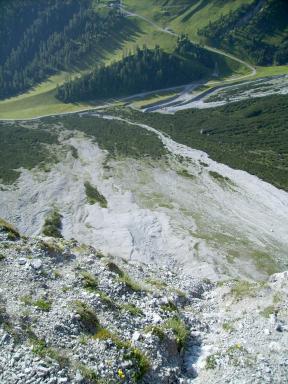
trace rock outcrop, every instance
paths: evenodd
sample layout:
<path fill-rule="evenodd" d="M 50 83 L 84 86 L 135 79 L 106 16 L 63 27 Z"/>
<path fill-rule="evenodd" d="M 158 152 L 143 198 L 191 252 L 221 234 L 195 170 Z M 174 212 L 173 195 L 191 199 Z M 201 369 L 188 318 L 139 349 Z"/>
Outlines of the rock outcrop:
<path fill-rule="evenodd" d="M 217 283 L 188 276 L 179 268 L 154 266 L 118 259 L 76 242 L 44 237 L 26 238 L 20 236 L 12 227 L 2 223 L 0 229 L 0 381 L 4 384 L 71 383 L 198 383 L 287 383 L 288 371 L 287 349 L 288 341 L 287 273 L 273 275 L 268 282 L 228 281 Z"/>

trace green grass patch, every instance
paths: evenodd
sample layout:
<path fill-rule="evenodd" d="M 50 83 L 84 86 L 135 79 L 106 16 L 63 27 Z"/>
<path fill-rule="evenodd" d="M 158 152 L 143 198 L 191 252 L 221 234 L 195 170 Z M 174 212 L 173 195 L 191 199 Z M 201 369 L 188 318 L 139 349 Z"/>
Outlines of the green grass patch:
<path fill-rule="evenodd" d="M 173 312 L 178 311 L 178 309 L 176 305 L 171 301 L 170 300 L 167 304 L 163 304 L 161 305 L 161 309 L 165 312 Z"/>
<path fill-rule="evenodd" d="M 25 295 L 21 297 L 20 300 L 24 305 L 29 306 L 33 306 L 41 310 L 41 311 L 48 312 L 51 310 L 52 306 L 52 302 L 43 298 L 35 300 L 34 301 L 30 295 Z"/>
<path fill-rule="evenodd" d="M 39 299 L 35 301 L 34 300 L 33 304 L 35 307 L 45 312 L 49 312 L 51 310 L 52 306 L 52 302 L 44 299 Z"/>
<path fill-rule="evenodd" d="M 229 178 L 222 175 L 217 172 L 213 171 L 209 171 L 209 174 L 212 178 L 221 183 L 225 183 L 226 182 L 231 183 L 231 180 Z"/>
<path fill-rule="evenodd" d="M 90 384 L 104 384 L 104 383 L 99 377 L 99 376 L 94 370 L 83 364 L 77 364 L 77 368 L 84 379 L 85 381 L 86 382 Z"/>
<path fill-rule="evenodd" d="M 236 102 L 220 107 L 201 110 L 195 109 L 180 111 L 173 115 L 154 113 L 149 114 L 129 111 L 135 121 L 147 124 L 170 135 L 172 139 L 182 144 L 188 145 L 192 148 L 202 150 L 209 154 L 211 158 L 218 162 L 226 164 L 233 168 L 244 170 L 278 187 L 288 191 L 288 141 L 287 137 L 288 121 L 288 96 L 274 95 L 265 97 Z M 254 113 L 254 118 L 249 116 Z"/>
<path fill-rule="evenodd" d="M 178 171 L 177 170 L 177 174 L 180 176 L 184 177 L 188 179 L 193 180 L 197 177 L 196 176 L 191 174 L 185 169 L 182 170 Z"/>
<path fill-rule="evenodd" d="M 163 281 L 149 278 L 145 280 L 145 283 L 147 283 L 154 286 L 159 289 L 165 289 L 167 286 L 168 285 L 164 282 Z"/>
<path fill-rule="evenodd" d="M 93 292 L 94 290 L 95 292 L 98 288 L 98 281 L 96 277 L 90 273 L 86 271 L 81 271 L 80 276 L 81 274 L 82 283 L 85 289 L 86 289 Z"/>
<path fill-rule="evenodd" d="M 254 251 L 251 255 L 251 257 L 255 264 L 256 268 L 260 271 L 264 272 L 269 275 L 271 275 L 275 273 L 280 272 L 280 269 L 275 259 L 269 254 L 265 252 L 258 251 Z"/>
<path fill-rule="evenodd" d="M 44 222 L 43 229 L 42 227 L 42 232 L 45 236 L 58 238 L 62 238 L 61 230 L 62 226 L 62 217 L 60 213 L 59 213 L 57 209 L 53 209 L 47 216 Z"/>
<path fill-rule="evenodd" d="M 32 345 L 32 352 L 38 356 L 42 358 L 48 357 L 56 361 L 62 368 L 66 367 L 70 365 L 70 361 L 66 354 L 64 352 L 52 347 L 48 346 L 45 340 L 46 339 L 41 339 L 37 338 L 33 333 L 31 334 L 30 335 L 30 342 Z"/>
<path fill-rule="evenodd" d="M 87 200 L 88 200 L 89 204 L 93 205 L 97 203 L 103 208 L 107 208 L 108 204 L 106 199 L 98 190 L 95 186 L 92 186 L 88 181 L 84 183 Z"/>
<path fill-rule="evenodd" d="M 147 356 L 141 351 L 137 348 L 132 347 L 130 342 L 122 339 L 119 336 L 105 328 L 102 328 L 92 337 L 99 340 L 111 340 L 118 350 L 122 349 L 126 350 L 124 357 L 125 360 L 130 360 L 134 361 L 134 365 L 135 371 L 133 374 L 133 379 L 137 382 L 141 380 L 150 368 L 150 362 Z"/>
<path fill-rule="evenodd" d="M 209 370 L 214 369 L 216 369 L 217 365 L 217 357 L 220 355 L 216 354 L 211 355 L 207 356 L 206 361 L 205 368 Z"/>
<path fill-rule="evenodd" d="M 246 297 L 255 297 L 260 288 L 258 284 L 249 282 L 250 281 L 239 280 L 241 281 L 236 281 L 231 289 L 231 294 L 238 300 L 242 299 Z"/>
<path fill-rule="evenodd" d="M 97 290 L 96 292 L 99 296 L 102 302 L 107 305 L 110 309 L 116 309 L 117 307 L 116 303 L 104 292 L 100 290 Z"/>
<path fill-rule="evenodd" d="M 7 233 L 8 240 L 16 240 L 20 238 L 20 235 L 18 231 L 10 224 L 4 220 L 0 218 L 0 231 L 3 231 Z"/>
<path fill-rule="evenodd" d="M 179 351 L 184 347 L 187 341 L 189 332 L 187 327 L 185 323 L 178 317 L 174 317 L 170 319 L 169 319 L 165 322 L 163 326 L 167 329 L 171 329 L 176 339 Z"/>
<path fill-rule="evenodd" d="M 101 149 L 107 150 L 112 157 L 125 157 L 138 158 L 142 159 L 144 156 L 148 156 L 154 159 L 159 159 L 164 156 L 167 152 L 158 136 L 155 134 L 139 127 L 130 125 L 124 122 L 115 120 L 105 120 L 99 117 L 81 116 L 83 117 L 73 116 L 74 117 L 67 116 L 63 117 L 51 118 L 43 120 L 46 124 L 57 123 L 58 122 L 63 123 L 65 128 L 69 130 L 77 130 L 82 132 L 95 139 Z"/>
<path fill-rule="evenodd" d="M 234 331 L 235 328 L 234 327 L 232 323 L 230 322 L 224 322 L 222 325 L 223 330 L 225 330 L 225 331 L 230 333 Z"/>
<path fill-rule="evenodd" d="M 130 342 L 123 340 L 118 336 L 114 333 L 105 328 L 100 328 L 97 332 L 93 337 L 94 339 L 103 340 L 111 340 L 115 346 L 119 349 L 129 349 L 130 347 Z"/>
<path fill-rule="evenodd" d="M 56 157 L 51 156 L 51 152 L 47 146 L 58 143 L 57 137 L 54 133 L 39 129 L 35 129 L 25 128 L 16 123 L 8 123 L 0 121 L 0 182 L 7 184 L 11 184 L 17 180 L 20 174 L 19 168 L 23 167 L 30 170 L 40 165 L 55 162 Z"/>
<path fill-rule="evenodd" d="M 270 315 L 274 314 L 276 310 L 276 309 L 275 305 L 271 305 L 266 307 L 259 313 L 264 317 L 269 319 Z"/>
<path fill-rule="evenodd" d="M 123 304 L 119 307 L 123 310 L 127 312 L 133 316 L 141 316 L 143 315 L 143 311 L 139 308 L 133 304 L 129 304 Z"/>
<path fill-rule="evenodd" d="M 150 360 L 149 359 L 142 351 L 137 348 L 132 348 L 130 352 L 123 357 L 127 360 L 133 359 L 136 362 L 135 367 L 137 369 L 135 373 L 133 375 L 133 379 L 137 381 L 135 382 L 140 382 L 149 370 L 151 366 Z"/>
<path fill-rule="evenodd" d="M 143 291 L 143 287 L 142 287 L 129 276 L 128 274 L 124 273 L 123 275 L 118 278 L 120 282 L 126 286 L 126 287 L 132 291 L 137 292 Z"/>
<path fill-rule="evenodd" d="M 160 341 L 163 341 L 165 337 L 165 328 L 162 326 L 153 325 L 149 325 L 145 327 L 144 332 L 147 333 L 151 333 L 153 335 L 158 337 Z"/>
<path fill-rule="evenodd" d="M 114 273 L 121 277 L 122 275 L 123 277 L 124 273 L 118 265 L 113 262 L 109 261 L 104 265 L 108 268 L 109 271 Z"/>

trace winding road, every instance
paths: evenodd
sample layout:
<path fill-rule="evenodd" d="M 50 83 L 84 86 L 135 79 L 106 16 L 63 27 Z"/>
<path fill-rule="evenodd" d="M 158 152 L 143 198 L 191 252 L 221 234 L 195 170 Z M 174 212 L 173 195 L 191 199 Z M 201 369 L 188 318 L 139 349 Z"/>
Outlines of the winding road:
<path fill-rule="evenodd" d="M 216 48 L 207 45 L 203 45 L 204 48 L 209 51 L 224 56 L 241 64 L 247 67 L 251 72 L 251 73 L 244 75 L 229 78 L 220 82 L 221 81 L 210 82 L 209 86 L 210 85 L 214 85 L 216 86 L 207 91 L 207 90 L 197 95 L 191 95 L 191 91 L 204 83 L 198 82 L 200 81 L 182 85 L 182 92 L 175 96 L 163 102 L 156 103 L 156 104 L 149 107 L 143 109 L 144 112 L 152 112 L 162 110 L 167 108 L 171 106 L 183 105 L 183 103 L 187 104 L 193 101 L 198 100 L 205 96 L 207 96 L 207 92 L 211 93 L 218 89 L 220 85 L 222 86 L 228 83 L 239 81 L 256 75 L 257 71 L 256 68 L 247 62 L 233 55 Z M 120 8 L 122 13 L 128 17 L 136 17 L 141 19 L 153 26 L 157 30 L 177 37 L 180 35 L 173 31 L 168 27 L 164 28 L 160 26 L 153 21 L 146 17 L 130 11 L 126 9 L 122 2 Z M 154 91 L 132 96 L 129 99 L 143 96 L 145 97 L 158 91 Z M 180 87 L 175 87 L 171 88 L 162 89 L 161 92 L 169 91 Z M 190 40 L 195 44 L 200 44 L 196 41 Z"/>
<path fill-rule="evenodd" d="M 168 99 L 163 102 L 157 103 L 141 110 L 145 112 L 149 112 L 165 110 L 172 106 L 187 104 L 196 100 L 194 99 L 200 100 L 209 93 L 213 92 L 221 86 L 234 82 L 246 79 L 256 75 L 257 71 L 256 68 L 247 62 L 233 55 L 213 47 L 207 45 L 203 45 L 204 48 L 211 52 L 216 53 L 229 58 L 247 67 L 252 72 L 248 74 L 235 77 L 231 76 L 225 80 L 219 81 L 209 82 L 209 86 L 214 86 L 207 91 L 206 90 L 196 95 L 190 92 L 194 90 L 206 82 L 194 82 L 173 87 L 164 88 L 157 90 L 135 94 L 130 96 L 119 99 L 120 102 L 124 102 L 128 106 L 133 107 L 133 101 L 131 104 L 130 101 L 137 98 L 141 99 L 154 94 L 157 92 L 166 92 L 179 90 L 179 93 Z M 113 103 L 109 102 L 97 107 L 93 106 L 69 112 L 55 113 L 38 116 L 33 118 L 21 119 L 0 119 L 0 121 L 19 121 L 36 120 L 41 118 L 62 115 L 67 115 L 112 107 Z M 129 17 L 135 17 L 143 20 L 151 25 L 157 30 L 169 35 L 178 36 L 180 35 L 168 27 L 164 28 L 160 26 L 150 19 L 140 14 L 129 11 L 121 2 L 120 8 L 123 14 Z M 198 44 L 198 42 L 191 40 L 193 44 Z"/>

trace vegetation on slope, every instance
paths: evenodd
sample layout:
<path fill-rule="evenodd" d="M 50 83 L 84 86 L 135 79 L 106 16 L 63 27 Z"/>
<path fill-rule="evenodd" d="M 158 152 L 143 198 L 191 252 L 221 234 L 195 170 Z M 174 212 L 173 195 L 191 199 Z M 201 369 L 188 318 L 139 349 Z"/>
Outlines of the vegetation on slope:
<path fill-rule="evenodd" d="M 178 112 L 174 115 L 165 115 L 156 113 L 146 114 L 130 111 L 134 119 L 148 124 L 168 134 L 176 141 L 206 152 L 216 161 L 227 164 L 233 168 L 245 170 L 278 187 L 288 191 L 288 112 L 288 96 L 269 96 L 267 97 L 238 102 L 221 107 L 200 110 L 194 109 Z"/>
<path fill-rule="evenodd" d="M 31 169 L 37 166 L 43 162 L 47 162 L 53 160 L 46 144 L 55 144 L 58 142 L 57 137 L 54 133 L 42 130 L 25 128 L 17 124 L 15 124 L 0 122 L 0 181 L 6 183 L 12 183 L 18 178 L 19 174 L 18 169 L 22 167 L 24 168 Z"/>
<path fill-rule="evenodd" d="M 0 37 L 1 41 L 0 54 L 0 98 L 6 98 L 24 91 L 58 71 L 70 69 L 81 61 L 104 41 L 108 44 L 107 37 L 115 30 L 121 31 L 129 21 L 124 19 L 117 9 L 105 8 L 95 8 L 93 0 L 78 0 L 68 1 L 52 0 L 48 2 L 27 0 L 21 1 L 13 0 L 0 9 Z M 12 24 L 16 28 L 11 28 Z"/>
<path fill-rule="evenodd" d="M 101 194 L 96 187 L 91 185 L 90 182 L 86 181 L 84 185 L 87 198 L 89 204 L 93 205 L 97 203 L 103 208 L 107 208 L 108 203 L 104 195 Z"/>
<path fill-rule="evenodd" d="M 90 37 L 90 31 L 83 38 L 84 27 L 79 30 L 75 29 L 75 36 L 69 40 L 68 53 L 69 58 L 59 66 L 52 66 L 52 77 L 46 73 L 46 64 L 38 67 L 32 73 L 31 83 L 24 89 L 11 92 L 9 87 L 9 96 L 25 91 L 25 94 L 0 102 L 0 118 L 27 118 L 63 112 L 80 110 L 87 106 L 87 103 L 79 105 L 75 104 L 65 104 L 55 97 L 57 84 L 62 84 L 70 76 L 75 77 L 76 73 L 83 73 L 94 66 L 103 63 L 109 64 L 120 59 L 129 52 L 133 51 L 137 45 L 142 47 L 145 43 L 150 50 L 157 44 L 167 53 L 172 53 L 176 40 L 176 36 L 170 35 L 145 20 L 138 17 L 122 17 L 115 8 L 110 8 L 108 0 L 85 0 L 85 2 L 75 0 L 74 4 L 80 3 L 83 10 L 87 8 L 93 17 L 103 19 L 112 11 L 117 15 L 117 20 L 103 37 L 101 30 L 99 35 Z M 241 4 L 250 2 L 253 0 L 225 1 L 212 0 L 208 2 L 199 0 L 192 3 L 188 0 L 182 0 L 177 2 L 173 0 L 146 0 L 142 2 L 131 0 L 125 0 L 124 4 L 126 9 L 154 20 L 159 25 L 173 29 L 178 33 L 186 32 L 195 41 L 201 40 L 197 34 L 198 29 L 219 18 L 222 13 L 226 14 L 231 10 L 237 9 Z M 45 12 L 54 9 L 56 0 L 52 0 L 48 2 L 29 0 L 20 1 L 16 0 L 9 1 L 0 0 L 5 6 L 1 7 L 0 14 L 2 41 L 11 41 L 0 46 L 18 46 L 21 42 L 25 32 L 33 24 L 36 19 L 43 25 Z M 220 77 L 230 75 L 234 72 L 241 73 L 248 71 L 241 65 L 233 60 L 215 53 L 214 57 Z M 53 25 L 47 27 L 47 33 L 56 26 L 62 35 L 62 30 L 66 28 L 67 24 L 57 24 L 57 16 L 52 20 L 49 15 L 49 20 Z M 43 83 L 36 85 L 37 82 L 33 80 L 39 70 L 44 71 Z M 77 49 L 87 44 L 92 47 L 78 57 Z M 37 46 L 39 36 L 36 28 L 33 49 Z M 59 46 L 59 52 L 54 52 L 52 56 L 57 58 L 65 44 Z M 181 21 L 187 13 L 191 14 L 188 21 Z M 22 61 L 14 73 L 22 71 Z M 65 8 L 69 0 L 64 0 L 60 5 Z M 30 64 L 35 62 L 33 50 Z M 7 58 L 7 50 L 3 54 L 3 60 Z M 5 81 L 13 74 L 9 72 L 8 77 L 4 76 Z M 93 24 L 93 28 L 97 28 L 98 24 Z M 88 7 L 88 2 L 94 5 Z M 83 18 L 83 25 L 87 23 Z M 42 42 L 46 44 L 46 37 Z M 11 82 L 7 85 L 13 86 Z M 36 88 L 31 91 L 32 86 Z"/>
<path fill-rule="evenodd" d="M 166 151 L 160 139 L 153 133 L 127 123 L 115 120 L 106 120 L 92 116 L 82 116 L 74 115 L 72 116 L 56 116 L 43 119 L 40 125 L 38 125 L 36 130 L 34 121 L 26 122 L 24 126 L 17 123 L 8 123 L 0 122 L 0 182 L 7 184 L 15 182 L 18 178 L 20 174 L 20 168 L 28 169 L 32 169 L 36 167 L 41 167 L 46 170 L 48 166 L 61 158 L 61 151 L 65 152 L 68 148 L 59 145 L 57 131 L 52 129 L 61 122 L 66 129 L 74 131 L 78 130 L 83 132 L 94 139 L 101 148 L 108 151 L 111 156 L 116 157 L 121 157 L 142 158 L 147 156 L 154 159 L 158 159 L 165 155 Z M 86 183 L 85 188 L 87 196 L 88 202 L 92 204 L 98 202 L 101 206 L 106 207 L 107 203 L 105 197 L 101 195 L 95 187 L 91 186 L 91 189 Z M 55 148 L 52 146 L 56 144 Z"/>
<path fill-rule="evenodd" d="M 53 209 L 46 218 L 43 226 L 42 233 L 46 236 L 58 238 L 62 238 L 61 230 L 62 228 L 62 217 L 60 213 L 59 213 L 57 209 Z"/>
<path fill-rule="evenodd" d="M 109 151 L 110 155 L 113 156 L 140 158 L 148 156 L 154 159 L 160 158 L 166 154 L 166 151 L 160 139 L 153 133 L 140 128 L 136 126 L 130 125 L 124 122 L 115 120 L 106 120 L 92 116 L 84 116 L 80 117 L 76 115 L 72 116 L 65 116 L 45 119 L 45 124 L 54 122 L 63 123 L 65 129 L 81 131 L 93 138 L 102 149 Z"/>
<path fill-rule="evenodd" d="M 57 97 L 64 102 L 72 102 L 80 100 L 87 100 L 127 95 L 157 89 L 184 84 L 197 79 L 202 78 L 214 69 L 214 65 L 213 56 L 207 51 L 199 46 L 192 44 L 185 35 L 181 35 L 178 39 L 176 48 L 173 54 L 168 54 L 162 51 L 158 45 L 152 50 L 145 47 L 143 49 L 137 48 L 136 52 L 132 55 L 125 57 L 120 61 L 109 66 L 104 66 L 97 68 L 91 73 L 74 80 L 68 81 L 58 89 Z"/>
<path fill-rule="evenodd" d="M 286 0 L 272 0 L 262 1 L 256 0 L 252 2 L 254 3 L 242 5 L 239 9 L 224 16 L 200 30 L 199 34 L 207 38 L 209 43 L 220 47 L 228 51 L 232 51 L 239 55 L 244 55 L 258 65 L 270 65 L 274 64 L 281 65 L 288 63 L 288 18 L 288 4 Z"/>

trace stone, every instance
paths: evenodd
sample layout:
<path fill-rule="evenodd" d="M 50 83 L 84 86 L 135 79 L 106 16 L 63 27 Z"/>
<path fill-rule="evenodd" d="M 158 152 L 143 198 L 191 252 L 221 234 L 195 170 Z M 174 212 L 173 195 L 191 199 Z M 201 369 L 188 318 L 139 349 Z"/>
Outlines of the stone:
<path fill-rule="evenodd" d="M 10 340 L 11 336 L 7 333 L 5 333 L 2 338 L 1 340 L 1 344 L 4 343 L 8 342 Z"/>
<path fill-rule="evenodd" d="M 278 323 L 277 323 L 275 327 L 275 330 L 279 332 L 283 332 L 283 328 L 282 324 Z"/>
<path fill-rule="evenodd" d="M 152 318 L 152 322 L 155 324 L 160 323 L 162 320 L 161 316 L 155 313 L 153 313 Z"/>
<path fill-rule="evenodd" d="M 50 369 L 46 367 L 42 366 L 37 366 L 36 369 L 37 373 L 39 374 L 39 373 L 43 375 L 47 375 L 49 373 Z"/>
<path fill-rule="evenodd" d="M 60 384 L 64 383 L 68 383 L 68 378 L 64 377 L 66 378 L 58 378 L 58 379 L 57 383 Z"/>
<path fill-rule="evenodd" d="M 75 376 L 75 381 L 78 383 L 82 383 L 83 379 L 83 377 L 79 371 L 78 369 Z"/>
<path fill-rule="evenodd" d="M 187 372 L 190 377 L 192 378 L 196 378 L 198 375 L 196 368 L 193 363 L 191 366 L 187 368 Z"/>
<path fill-rule="evenodd" d="M 141 333 L 137 331 L 135 331 L 132 336 L 132 343 L 137 342 L 141 337 Z"/>
<path fill-rule="evenodd" d="M 30 263 L 31 267 L 36 270 L 37 270 L 41 269 L 42 265 L 42 261 L 39 259 L 34 259 L 36 260 L 32 260 Z"/>
<path fill-rule="evenodd" d="M 159 300 L 160 305 L 168 305 L 169 303 L 169 299 L 166 297 L 164 297 Z"/>
<path fill-rule="evenodd" d="M 18 264 L 21 265 L 25 265 L 27 262 L 28 261 L 24 258 L 19 258 L 18 260 Z"/>

